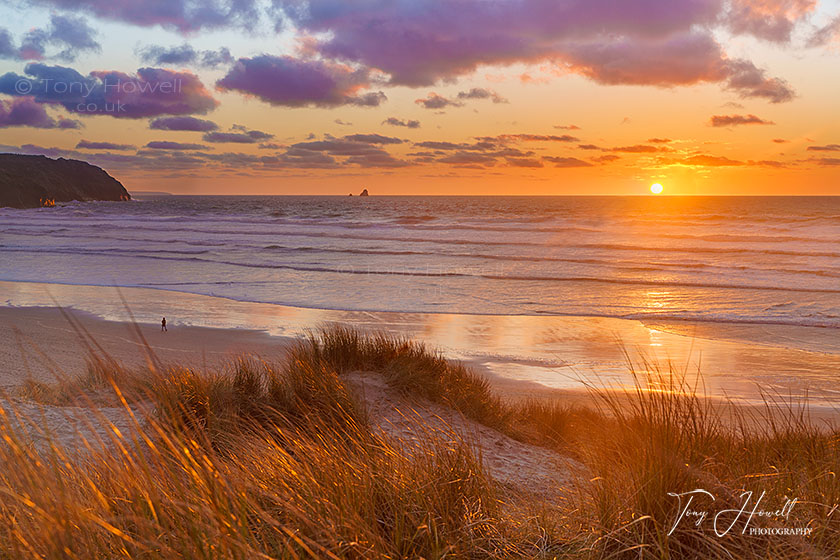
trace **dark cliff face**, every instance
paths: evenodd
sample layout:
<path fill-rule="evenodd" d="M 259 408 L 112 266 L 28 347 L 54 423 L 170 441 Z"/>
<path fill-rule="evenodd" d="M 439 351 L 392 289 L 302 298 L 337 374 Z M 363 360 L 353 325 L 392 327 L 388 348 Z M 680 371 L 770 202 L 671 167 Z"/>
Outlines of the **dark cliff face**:
<path fill-rule="evenodd" d="M 7 206 L 19 208 L 33 208 L 60 202 L 79 201 L 112 201 L 129 200 L 130 196 L 122 184 L 100 168 L 82 161 L 65 159 L 51 159 L 44 156 L 11 154 L 0 154 L 0 206 Z"/>

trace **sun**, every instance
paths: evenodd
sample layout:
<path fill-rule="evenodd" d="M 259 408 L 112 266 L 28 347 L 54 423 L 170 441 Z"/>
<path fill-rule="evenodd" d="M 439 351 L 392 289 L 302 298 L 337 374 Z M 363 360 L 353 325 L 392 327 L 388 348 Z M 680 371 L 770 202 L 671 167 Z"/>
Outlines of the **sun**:
<path fill-rule="evenodd" d="M 650 191 L 654 194 L 660 194 L 663 192 L 664 188 L 661 183 L 655 183 L 650 186 Z"/>

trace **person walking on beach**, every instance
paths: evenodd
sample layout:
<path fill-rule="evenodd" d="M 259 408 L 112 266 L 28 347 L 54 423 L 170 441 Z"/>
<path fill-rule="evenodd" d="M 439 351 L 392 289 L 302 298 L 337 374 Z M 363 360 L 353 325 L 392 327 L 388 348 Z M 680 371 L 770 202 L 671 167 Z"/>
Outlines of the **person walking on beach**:
<path fill-rule="evenodd" d="M 161 323 L 161 332 L 167 332 L 166 318 L 164 317 L 163 316 Z"/>

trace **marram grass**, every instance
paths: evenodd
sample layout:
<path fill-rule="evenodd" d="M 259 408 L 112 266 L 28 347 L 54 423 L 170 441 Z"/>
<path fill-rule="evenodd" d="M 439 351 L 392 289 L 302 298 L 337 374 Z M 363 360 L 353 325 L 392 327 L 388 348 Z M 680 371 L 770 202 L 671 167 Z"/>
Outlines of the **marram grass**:
<path fill-rule="evenodd" d="M 21 390 L 26 399 L 61 405 L 74 403 L 93 410 L 101 404 L 117 405 L 134 414 L 128 434 L 94 414 L 98 437 L 73 438 L 73 445 L 47 434 L 36 443 L 22 432 L 14 403 L 0 409 L 0 558 L 595 558 L 828 558 L 840 556 L 840 525 L 832 509 L 840 501 L 838 433 L 831 427 L 815 425 L 807 415 L 807 403 L 792 404 L 769 399 L 755 417 L 713 404 L 687 383 L 683 372 L 641 364 L 635 390 L 619 393 L 592 388 L 592 407 L 569 406 L 557 401 L 506 402 L 495 395 L 485 378 L 411 341 L 330 326 L 294 348 L 279 366 L 242 358 L 223 371 L 207 372 L 184 365 L 131 372 L 93 352 L 88 376 L 51 385 L 29 383 Z M 499 486 L 484 469 L 476 450 L 462 438 L 430 436 L 409 446 L 372 430 L 365 408 L 344 378 L 352 371 L 376 372 L 408 398 L 419 398 L 449 406 L 467 417 L 525 442 L 554 449 L 583 463 L 563 502 L 537 499 L 539 492 Z M 703 488 L 715 496 L 714 511 L 739 507 L 744 491 L 764 492 L 774 503 L 785 497 L 799 500 L 787 519 L 755 519 L 754 527 L 812 526 L 810 536 L 750 536 L 734 530 L 719 538 L 711 528 L 685 521 L 673 529 L 678 502 L 668 494 Z M 655 375 L 657 391 L 646 390 Z"/>

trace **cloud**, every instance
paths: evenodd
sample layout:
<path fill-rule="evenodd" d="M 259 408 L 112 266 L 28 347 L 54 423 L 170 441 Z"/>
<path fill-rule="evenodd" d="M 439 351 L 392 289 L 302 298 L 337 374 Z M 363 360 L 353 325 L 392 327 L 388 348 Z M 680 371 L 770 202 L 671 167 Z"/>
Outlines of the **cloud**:
<path fill-rule="evenodd" d="M 615 152 L 632 153 L 651 153 L 663 151 L 663 148 L 653 146 L 645 145 L 632 145 L 628 146 L 614 147 L 609 150 Z"/>
<path fill-rule="evenodd" d="M 366 154 L 358 156 L 352 156 L 346 159 L 344 164 L 357 165 L 364 168 L 397 168 L 409 166 L 409 162 L 397 158 L 385 152 L 374 154 Z"/>
<path fill-rule="evenodd" d="M 444 141 L 425 141 L 413 143 L 415 146 L 428 149 L 441 151 L 456 150 L 464 150 L 485 151 L 498 150 L 500 147 L 498 140 L 489 136 L 488 138 L 483 138 L 479 141 L 474 143 L 456 143 Z"/>
<path fill-rule="evenodd" d="M 95 141 L 81 140 L 76 144 L 76 149 L 101 150 L 105 150 L 126 151 L 135 149 L 135 146 L 128 144 L 123 144 L 101 141 Z"/>
<path fill-rule="evenodd" d="M 203 135 L 203 140 L 207 142 L 216 143 L 228 143 L 255 144 L 273 138 L 275 135 L 256 130 L 249 130 L 239 125 L 233 125 L 230 132 L 208 132 Z"/>
<path fill-rule="evenodd" d="M 34 3 L 53 8 L 80 13 L 88 13 L 103 19 L 115 20 L 140 26 L 159 26 L 184 32 L 191 32 L 203 29 L 240 27 L 250 28 L 260 18 L 257 0 L 214 0 L 210 1 L 190 0 L 154 0 L 147 2 L 139 2 L 104 0 L 34 0 Z"/>
<path fill-rule="evenodd" d="M 442 109 L 448 107 L 460 107 L 464 105 L 464 103 L 455 100 L 449 99 L 434 92 L 430 92 L 427 96 L 428 97 L 415 100 L 415 102 L 427 109 Z"/>
<path fill-rule="evenodd" d="M 365 142 L 371 144 L 400 144 L 404 142 L 404 140 L 398 138 L 385 136 L 377 134 L 354 134 L 352 135 L 344 136 L 345 141 L 346 140 L 357 142 Z"/>
<path fill-rule="evenodd" d="M 815 10 L 817 4 L 816 0 L 732 0 L 729 4 L 729 8 L 724 17 L 726 24 L 730 31 L 736 34 L 752 35 L 758 38 L 777 43 L 785 43 L 790 42 L 792 33 L 796 24 L 803 20 Z"/>
<path fill-rule="evenodd" d="M 788 163 L 772 160 L 748 160 L 747 165 L 763 167 L 782 168 L 788 167 Z"/>
<path fill-rule="evenodd" d="M 346 122 L 339 118 L 334 120 L 334 123 L 339 125 L 342 126 L 353 126 L 353 123 L 349 122 Z"/>
<path fill-rule="evenodd" d="M 0 28 L 0 59 L 13 59 L 18 58 L 18 54 L 19 52 L 16 46 L 14 45 L 11 33 L 6 28 Z"/>
<path fill-rule="evenodd" d="M 548 0 L 511 0 L 489 3 L 479 0 L 421 0 L 395 3 L 388 0 L 373 0 L 351 4 L 338 0 L 310 0 L 304 8 L 295 0 L 278 0 L 278 4 L 292 23 L 303 31 L 324 36 L 316 47 L 325 56 L 354 61 L 389 73 L 394 84 L 414 86 L 432 85 L 438 81 L 470 73 L 481 65 L 545 60 L 562 54 L 564 41 L 583 36 L 648 36 L 661 37 L 698 24 L 713 23 L 719 11 L 719 2 L 710 0 L 648 0 L 617 5 L 606 0 L 579 0 L 561 3 Z"/>
<path fill-rule="evenodd" d="M 709 124 L 714 127 L 727 127 L 745 125 L 774 125 L 774 122 L 762 119 L 752 114 L 746 115 L 715 115 L 710 118 Z"/>
<path fill-rule="evenodd" d="M 389 117 L 382 122 L 382 124 L 386 124 L 391 126 L 404 127 L 412 129 L 420 128 L 421 124 L 419 120 L 407 120 L 399 119 L 395 117 Z"/>
<path fill-rule="evenodd" d="M 627 38 L 613 41 L 605 41 L 601 38 L 591 43 L 581 43 L 570 47 L 566 62 L 569 70 L 582 74 L 599 83 L 610 85 L 645 85 L 659 86 L 690 85 L 707 82 L 722 82 L 725 88 L 736 92 L 742 97 L 753 97 L 764 98 L 774 104 L 793 100 L 794 92 L 787 82 L 777 78 L 768 78 L 765 72 L 748 60 L 727 58 L 719 45 L 710 34 L 696 30 L 671 37 L 664 41 L 640 41 Z"/>
<path fill-rule="evenodd" d="M 674 162 L 681 165 L 688 166 L 720 167 L 741 166 L 745 164 L 742 162 L 721 156 L 717 156 L 701 154 L 682 159 Z"/>
<path fill-rule="evenodd" d="M 840 158 L 816 158 L 818 159 L 812 160 L 821 165 L 826 166 L 840 166 Z"/>
<path fill-rule="evenodd" d="M 408 3 L 377 0 L 349 3 L 342 0 L 275 0 L 285 19 L 311 38 L 310 51 L 332 59 L 355 63 L 388 74 L 391 84 L 415 87 L 430 86 L 468 75 L 484 65 L 535 64 L 549 62 L 558 66 L 562 72 L 576 72 L 604 84 L 652 85 L 665 87 L 717 82 L 745 97 L 762 97 L 774 102 L 789 101 L 794 93 L 784 81 L 766 76 L 748 60 L 729 58 L 714 37 L 715 28 L 727 19 L 723 0 L 644 0 L 618 3 L 607 0 L 573 0 L 562 2 L 547 0 L 416 0 Z M 808 11 L 807 0 L 732 0 L 741 11 L 729 13 L 732 25 L 749 21 L 745 29 L 766 36 L 761 20 L 766 11 L 757 6 L 767 4 L 774 10 L 783 9 L 784 18 L 795 18 Z"/>
<path fill-rule="evenodd" d="M 610 163 L 621 159 L 621 157 L 613 154 L 604 154 L 606 155 L 599 156 L 591 159 L 594 161 L 600 163 Z"/>
<path fill-rule="evenodd" d="M 218 130 L 218 125 L 212 121 L 186 116 L 181 117 L 163 117 L 155 119 L 149 123 L 149 129 L 175 131 L 187 131 L 208 132 Z"/>
<path fill-rule="evenodd" d="M 19 46 L 14 45 L 12 36 L 7 29 L 0 29 L 0 58 L 27 60 L 41 60 L 47 58 L 52 58 L 64 61 L 73 61 L 80 54 L 86 52 L 101 52 L 101 45 L 95 40 L 96 32 L 83 18 L 66 15 L 51 14 L 49 27 L 43 28 L 34 28 L 25 33 Z M 50 53 L 50 47 L 61 49 L 60 51 Z"/>
<path fill-rule="evenodd" d="M 493 90 L 482 88 L 473 88 L 467 91 L 462 91 L 457 94 L 458 99 L 490 99 L 497 104 L 501 103 L 504 104 L 509 103 L 509 100 L 501 96 Z"/>
<path fill-rule="evenodd" d="M 497 161 L 497 157 L 492 154 L 488 154 L 473 152 L 458 151 L 452 154 L 442 157 L 436 160 L 440 162 L 458 166 L 466 165 L 489 166 L 494 166 Z"/>
<path fill-rule="evenodd" d="M 577 147 L 582 150 L 602 150 L 603 148 L 593 144 L 579 144 Z"/>
<path fill-rule="evenodd" d="M 43 105 L 37 103 L 30 97 L 21 97 L 16 99 L 6 100 L 0 100 L 0 128 L 17 127 L 26 127 L 48 129 L 76 129 L 82 126 L 78 120 L 68 119 L 61 117 L 54 119 L 48 115 Z"/>
<path fill-rule="evenodd" d="M 534 151 L 524 151 L 510 145 L 509 142 L 514 141 L 516 136 L 538 136 L 536 135 L 508 135 L 496 137 L 476 137 L 476 142 L 469 143 L 465 142 L 459 143 L 444 141 L 425 141 L 413 143 L 415 147 L 423 148 L 429 151 L 411 153 L 419 162 L 428 163 L 438 162 L 457 166 L 476 167 L 491 167 L 501 163 L 516 167 L 543 167 L 541 159 L 535 158 Z"/>
<path fill-rule="evenodd" d="M 781 138 L 775 138 L 771 140 L 774 143 L 781 144 L 788 143 L 789 141 L 785 139 Z"/>
<path fill-rule="evenodd" d="M 561 130 L 570 130 L 568 131 L 576 130 L 580 130 L 582 129 L 578 126 L 573 124 L 571 125 L 555 125 L 553 128 Z"/>
<path fill-rule="evenodd" d="M 828 151 L 840 151 L 840 144 L 831 144 L 827 145 L 808 146 L 807 151 L 819 151 L 823 152 Z"/>
<path fill-rule="evenodd" d="M 145 148 L 165 150 L 200 150 L 208 148 L 204 145 L 195 143 L 182 143 L 170 141 L 151 141 L 145 145 Z"/>
<path fill-rule="evenodd" d="M 657 137 L 648 139 L 648 143 L 657 144 L 663 144 L 670 143 L 674 140 L 672 140 L 668 138 L 655 138 Z"/>
<path fill-rule="evenodd" d="M 219 66 L 232 63 L 234 59 L 228 48 L 222 47 L 216 50 L 209 50 L 199 51 L 187 43 L 179 46 L 165 47 L 158 45 L 151 45 L 138 49 L 137 53 L 145 63 L 160 65 L 187 65 L 208 68 L 215 68 Z"/>
<path fill-rule="evenodd" d="M 555 167 L 562 168 L 569 168 L 592 167 L 591 163 L 572 157 L 565 157 L 545 156 L 543 159 L 554 164 Z"/>
<path fill-rule="evenodd" d="M 543 142 L 575 142 L 579 141 L 579 138 L 568 135 L 564 135 L 560 136 L 556 135 L 526 134 L 503 134 L 496 137 L 494 139 L 504 142 L 510 141 Z"/>
<path fill-rule="evenodd" d="M 240 58 L 225 76 L 216 83 L 218 89 L 225 91 L 235 91 L 256 97 L 273 105 L 296 107 L 316 106 L 321 107 L 335 107 L 345 105 L 353 105 L 371 107 L 378 106 L 387 99 L 383 92 L 361 92 L 371 87 L 370 70 L 352 68 L 346 65 L 320 60 L 305 60 L 287 56 L 261 55 L 253 58 Z"/>
<path fill-rule="evenodd" d="M 324 162 L 323 156 L 328 155 L 333 164 L 340 163 L 335 157 L 344 157 L 343 165 L 355 165 L 366 168 L 393 168 L 409 166 L 409 162 L 396 158 L 383 149 L 380 145 L 385 144 L 401 143 L 401 140 L 377 135 L 352 135 L 340 139 L 331 137 L 327 137 L 323 140 L 296 143 L 289 147 L 284 156 L 306 161 L 316 160 Z"/>
<path fill-rule="evenodd" d="M 535 168 L 540 168 L 544 167 L 543 162 L 538 159 L 534 158 L 520 158 L 514 157 L 512 158 L 504 158 L 507 164 L 512 167 Z"/>
<path fill-rule="evenodd" d="M 737 91 L 742 98 L 763 98 L 772 103 L 779 103 L 791 101 L 795 96 L 795 92 L 786 81 L 776 78 L 768 78 L 763 70 L 759 69 L 751 62 L 745 60 L 735 59 L 727 61 L 723 67 L 726 78 L 727 89 Z"/>
<path fill-rule="evenodd" d="M 195 74 L 155 68 L 140 68 L 132 75 L 116 71 L 95 71 L 85 76 L 71 68 L 31 63 L 24 68 L 28 78 L 10 72 L 0 76 L 0 93 L 16 96 L 32 95 L 38 103 L 59 104 L 69 111 L 79 114 L 91 114 L 106 115 L 118 118 L 140 118 L 164 115 L 179 115 L 209 112 L 219 104 L 210 94 Z"/>
<path fill-rule="evenodd" d="M 829 44 L 840 40 L 840 15 L 839 15 L 826 25 L 816 30 L 807 43 L 809 47 L 816 47 L 825 46 Z"/>

